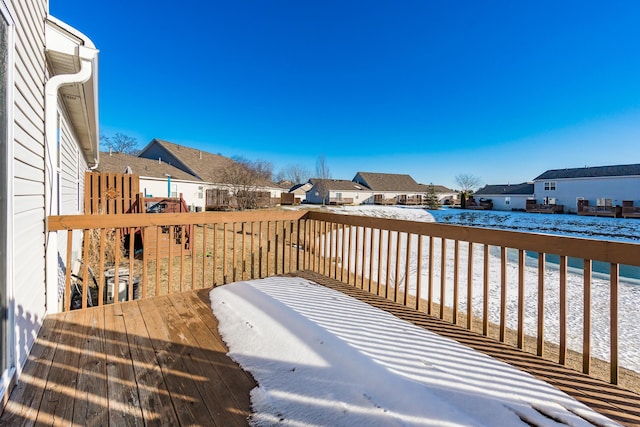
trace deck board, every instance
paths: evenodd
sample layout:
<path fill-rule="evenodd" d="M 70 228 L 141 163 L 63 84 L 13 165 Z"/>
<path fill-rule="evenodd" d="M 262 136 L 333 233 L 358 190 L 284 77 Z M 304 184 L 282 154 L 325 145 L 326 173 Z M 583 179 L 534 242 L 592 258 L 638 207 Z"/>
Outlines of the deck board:
<path fill-rule="evenodd" d="M 0 419 L 0 425 L 146 425 L 198 425 L 237 426 L 246 425 L 250 412 L 249 392 L 256 385 L 251 377 L 226 356 L 227 349 L 217 331 L 217 325 L 205 289 L 200 296 L 194 291 L 47 316 L 18 385 L 14 389 Z"/>
<path fill-rule="evenodd" d="M 250 412 L 249 392 L 256 385 L 253 379 L 226 355 L 227 349 L 218 332 L 218 321 L 211 311 L 208 288 L 141 300 L 47 316 L 18 384 L 14 389 L 0 419 L 0 425 L 69 424 L 116 425 L 196 425 L 239 426 L 246 425 Z M 555 386 L 599 412 L 626 426 L 640 426 L 640 396 L 486 337 L 329 278 L 311 272 L 298 272 L 293 274 L 340 291 L 443 336 L 457 340 L 463 344 L 510 364 Z"/>

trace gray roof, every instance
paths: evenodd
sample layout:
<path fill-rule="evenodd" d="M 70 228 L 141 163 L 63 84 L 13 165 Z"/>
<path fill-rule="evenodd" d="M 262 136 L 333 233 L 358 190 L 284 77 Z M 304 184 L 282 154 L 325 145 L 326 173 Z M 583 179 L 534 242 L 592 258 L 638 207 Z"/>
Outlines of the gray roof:
<path fill-rule="evenodd" d="M 148 157 L 157 159 L 159 157 L 177 167 L 198 177 L 204 181 L 214 183 L 222 183 L 222 171 L 234 161 L 229 158 L 158 139 L 153 139 L 147 146 L 142 149 L 139 155 L 141 157 Z M 166 153 L 163 155 L 157 156 L 158 151 Z M 153 153 L 151 157 L 148 153 Z"/>
<path fill-rule="evenodd" d="M 374 191 L 412 192 L 423 192 L 426 190 L 409 175 L 405 174 L 375 173 L 369 172 L 358 172 L 352 181 L 358 182 L 367 186 Z M 359 176 L 361 180 L 357 180 Z"/>
<path fill-rule="evenodd" d="M 486 185 L 482 188 L 475 192 L 474 195 L 533 195 L 534 191 L 534 183 L 520 183 L 522 184 L 492 185 Z"/>
<path fill-rule="evenodd" d="M 102 152 L 100 155 L 100 162 L 96 171 L 110 173 L 123 173 L 127 167 L 130 167 L 132 173 L 143 177 L 166 178 L 165 174 L 169 174 L 172 178 L 181 180 L 200 181 L 200 179 L 177 168 L 164 162 L 160 162 L 156 160 L 138 157 L 123 153 L 116 153 Z"/>
<path fill-rule="evenodd" d="M 370 191 L 367 187 L 349 180 L 327 179 L 319 179 L 315 178 L 309 181 L 312 182 L 314 186 L 323 185 L 325 189 L 330 190 L 355 191 Z"/>
<path fill-rule="evenodd" d="M 589 178 L 602 177 L 625 176 L 640 176 L 640 164 L 629 164 L 626 165 L 602 166 L 564 169 L 548 170 L 534 179 L 535 180 L 561 179 L 576 178 Z"/>
<path fill-rule="evenodd" d="M 236 162 L 230 158 L 166 141 L 155 138 L 147 146 L 142 149 L 139 155 L 141 157 L 158 158 L 158 153 L 164 153 L 159 156 L 168 162 L 183 170 L 196 176 L 206 182 L 213 183 L 224 183 L 224 170 Z M 257 183 L 261 186 L 281 188 L 287 188 L 267 180 Z"/>
<path fill-rule="evenodd" d="M 448 188 L 444 186 L 440 185 L 428 184 L 417 184 L 420 185 L 422 189 L 423 188 L 422 192 L 427 192 L 429 188 L 429 186 L 433 185 L 434 189 L 436 193 L 455 193 L 455 191 Z"/>

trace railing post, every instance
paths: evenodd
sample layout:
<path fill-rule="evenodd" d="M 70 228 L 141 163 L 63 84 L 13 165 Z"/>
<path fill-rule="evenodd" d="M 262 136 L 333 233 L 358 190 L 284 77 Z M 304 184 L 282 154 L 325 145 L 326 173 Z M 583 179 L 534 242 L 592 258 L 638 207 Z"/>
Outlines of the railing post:
<path fill-rule="evenodd" d="M 538 314 L 537 341 L 537 355 L 543 358 L 544 350 L 544 298 L 545 292 L 544 285 L 545 263 L 545 253 L 538 252 Z"/>
<path fill-rule="evenodd" d="M 588 374 L 590 373 L 591 350 L 591 339 L 590 341 L 591 333 L 591 289 L 592 267 L 592 261 L 586 258 L 583 262 L 583 282 L 584 286 L 583 293 L 583 359 L 583 373 Z"/>
<path fill-rule="evenodd" d="M 610 382 L 617 385 L 618 383 L 619 372 L 618 351 L 619 347 L 618 338 L 618 311 L 619 289 L 619 265 L 616 263 L 611 263 L 610 266 Z"/>
<path fill-rule="evenodd" d="M 505 343 L 506 335 L 506 318 L 507 296 L 507 282 L 506 271 L 507 255 L 505 247 L 500 247 L 500 262 L 501 266 L 500 271 L 500 284 L 501 288 L 500 307 L 500 326 L 499 324 L 500 332 L 500 341 Z"/>
<path fill-rule="evenodd" d="M 524 347 L 524 320 L 525 306 L 524 308 L 525 301 L 524 297 L 525 289 L 525 254 L 524 250 L 520 249 L 518 251 L 518 309 L 517 344 L 518 348 L 523 349 Z"/>
<path fill-rule="evenodd" d="M 559 348 L 559 363 L 565 366 L 566 362 L 567 342 L 567 285 L 566 281 L 567 277 L 567 257 L 563 255 L 560 258 L 559 264 L 560 272 L 559 295 L 559 339 L 560 343 Z"/>
<path fill-rule="evenodd" d="M 473 273 L 474 251 L 474 246 L 473 242 L 469 242 L 468 245 L 467 273 L 467 329 L 472 330 L 473 320 Z"/>

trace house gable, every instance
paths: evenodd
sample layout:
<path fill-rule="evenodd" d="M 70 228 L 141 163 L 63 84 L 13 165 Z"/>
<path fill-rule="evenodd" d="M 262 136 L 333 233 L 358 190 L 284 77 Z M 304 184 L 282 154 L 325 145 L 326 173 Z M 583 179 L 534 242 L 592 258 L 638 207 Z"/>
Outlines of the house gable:
<path fill-rule="evenodd" d="M 153 139 L 147 146 L 143 148 L 139 154 L 140 157 L 156 160 L 160 159 L 164 162 L 176 167 L 191 175 L 195 176 L 203 181 L 211 183 L 223 183 L 223 170 L 233 163 L 233 160 L 229 158 L 169 142 L 157 139 Z"/>

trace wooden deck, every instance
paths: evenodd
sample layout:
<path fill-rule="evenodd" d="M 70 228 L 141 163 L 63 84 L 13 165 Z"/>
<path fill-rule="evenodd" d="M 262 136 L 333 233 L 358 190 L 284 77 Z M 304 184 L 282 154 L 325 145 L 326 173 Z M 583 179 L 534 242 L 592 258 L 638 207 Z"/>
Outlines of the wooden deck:
<path fill-rule="evenodd" d="M 227 349 L 217 332 L 217 322 L 211 311 L 207 289 L 64 313 L 47 317 L 18 385 L 14 390 L 0 420 L 1 425 L 194 425 L 243 426 L 250 413 L 249 391 L 255 386 L 254 380 L 226 356 Z"/>
<path fill-rule="evenodd" d="M 47 317 L 18 386 L 14 390 L 0 420 L 0 425 L 143 425 L 148 424 L 233 426 L 246 424 L 250 411 L 249 392 L 255 385 L 254 380 L 226 356 L 227 349 L 217 332 L 217 322 L 210 307 L 207 289 L 63 313 Z M 601 413 L 626 426 L 640 426 L 640 395 L 593 378 L 391 301 L 316 273 L 302 271 L 290 274 L 309 279 L 352 296 L 413 323 L 499 359 L 550 383 Z"/>

